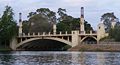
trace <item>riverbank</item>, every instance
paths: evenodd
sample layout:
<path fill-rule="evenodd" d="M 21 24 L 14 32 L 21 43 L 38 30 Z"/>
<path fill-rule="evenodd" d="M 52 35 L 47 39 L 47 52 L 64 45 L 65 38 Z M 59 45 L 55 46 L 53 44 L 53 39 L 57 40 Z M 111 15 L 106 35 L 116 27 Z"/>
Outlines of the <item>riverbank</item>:
<path fill-rule="evenodd" d="M 0 47 L 0 51 L 11 51 L 13 50 L 9 47 Z"/>
<path fill-rule="evenodd" d="M 116 52 L 120 51 L 120 44 L 80 44 L 74 47 L 69 49 L 68 51 L 89 51 L 102 52 Z"/>

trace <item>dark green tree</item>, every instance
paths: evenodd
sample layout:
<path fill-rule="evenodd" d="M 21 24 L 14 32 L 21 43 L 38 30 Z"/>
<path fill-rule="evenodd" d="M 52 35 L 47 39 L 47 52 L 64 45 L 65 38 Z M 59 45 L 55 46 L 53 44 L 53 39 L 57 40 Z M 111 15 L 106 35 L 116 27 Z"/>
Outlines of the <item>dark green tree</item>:
<path fill-rule="evenodd" d="M 108 33 L 111 27 L 112 18 L 113 19 L 117 19 L 115 15 L 113 14 L 115 13 L 106 13 L 102 15 L 101 18 L 102 19 L 105 26 L 106 33 L 107 31 Z M 116 21 L 117 23 L 117 20 Z"/>
<path fill-rule="evenodd" d="M 39 8 L 41 9 L 37 9 L 36 12 L 30 12 L 28 16 L 29 18 L 28 22 L 28 26 L 27 26 L 29 30 L 29 32 L 48 32 L 52 31 L 52 25 L 55 24 L 56 24 L 56 13 L 52 11 L 47 8 Z"/>
<path fill-rule="evenodd" d="M 48 23 L 48 19 L 45 19 L 47 18 L 40 16 L 42 15 L 37 14 L 35 15 L 31 18 L 29 20 L 29 32 L 37 32 L 35 33 L 40 32 L 47 32 L 51 31 L 52 27 L 52 25 L 51 25 L 49 21 Z"/>
<path fill-rule="evenodd" d="M 65 20 L 66 16 L 67 16 L 66 11 L 66 9 L 59 8 L 57 13 L 59 13 L 57 14 L 61 17 L 58 18 L 58 21 L 62 21 Z"/>
<path fill-rule="evenodd" d="M 91 24 L 89 24 L 86 20 L 84 24 L 85 25 L 85 29 L 86 33 L 91 33 L 89 32 L 94 30 L 93 29 L 91 26 Z"/>
<path fill-rule="evenodd" d="M 14 14 L 12 8 L 10 6 L 6 6 L 5 9 L 5 11 L 4 11 L 0 21 L 0 43 L 4 45 L 9 45 L 10 41 L 12 38 L 12 37 L 16 35 L 17 27 L 16 23 L 13 17 Z"/>
<path fill-rule="evenodd" d="M 109 32 L 109 36 L 110 38 L 115 40 L 116 41 L 120 41 L 120 32 L 119 34 L 120 30 L 120 25 L 117 24 L 114 28 L 111 28 Z"/>
<path fill-rule="evenodd" d="M 75 18 L 67 14 L 66 13 L 66 9 L 59 8 L 57 13 L 58 13 L 59 16 L 57 25 L 57 29 L 58 33 L 60 31 L 66 32 L 65 31 L 71 32 L 73 30 L 80 30 L 80 18 Z M 92 30 L 93 30 L 90 24 L 86 21 L 85 20 L 85 24 L 84 22 L 86 32 L 89 33 L 91 29 Z"/>
<path fill-rule="evenodd" d="M 25 20 L 24 20 L 22 24 L 23 24 L 23 31 L 24 33 L 28 33 L 29 31 L 29 21 Z"/>

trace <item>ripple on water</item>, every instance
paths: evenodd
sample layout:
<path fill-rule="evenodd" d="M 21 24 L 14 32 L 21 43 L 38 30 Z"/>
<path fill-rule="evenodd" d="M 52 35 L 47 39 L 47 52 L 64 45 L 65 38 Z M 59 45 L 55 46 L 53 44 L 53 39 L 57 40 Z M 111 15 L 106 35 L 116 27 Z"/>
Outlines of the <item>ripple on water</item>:
<path fill-rule="evenodd" d="M 120 53 L 118 52 L 47 52 L 31 51 L 21 51 L 17 52 L 5 53 L 0 53 L 0 65 L 120 65 L 120 61 L 119 63 L 120 57 Z"/>

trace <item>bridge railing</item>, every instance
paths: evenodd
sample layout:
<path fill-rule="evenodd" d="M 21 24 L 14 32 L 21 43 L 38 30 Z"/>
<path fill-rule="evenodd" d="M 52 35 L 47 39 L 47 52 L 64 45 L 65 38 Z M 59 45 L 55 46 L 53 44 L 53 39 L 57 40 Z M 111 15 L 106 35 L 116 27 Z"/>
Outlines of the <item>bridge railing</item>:
<path fill-rule="evenodd" d="M 71 33 L 66 31 L 64 32 L 61 31 L 56 33 L 50 32 L 43 32 L 33 33 L 35 32 L 31 33 L 22 33 L 22 35 L 17 36 L 19 37 L 32 36 L 68 36 L 72 35 L 72 31 Z M 90 31 L 90 33 L 82 33 L 78 31 L 76 32 L 80 33 L 77 35 L 97 35 L 97 33 Z"/>
<path fill-rule="evenodd" d="M 21 33 L 23 34 L 18 37 L 24 36 L 22 37 L 29 36 L 58 36 L 62 35 L 67 36 L 65 35 L 70 35 L 72 34 L 67 32 L 67 31 L 63 33 L 64 32 L 59 31 L 61 32 L 55 34 L 51 32 L 47 32 L 46 34 L 46 32 L 42 32 L 34 33 L 35 32 L 31 33 Z"/>
<path fill-rule="evenodd" d="M 78 33 L 80 34 L 78 35 L 96 35 L 98 33 L 95 31 L 86 32 L 84 31 L 85 32 L 82 31 Z"/>

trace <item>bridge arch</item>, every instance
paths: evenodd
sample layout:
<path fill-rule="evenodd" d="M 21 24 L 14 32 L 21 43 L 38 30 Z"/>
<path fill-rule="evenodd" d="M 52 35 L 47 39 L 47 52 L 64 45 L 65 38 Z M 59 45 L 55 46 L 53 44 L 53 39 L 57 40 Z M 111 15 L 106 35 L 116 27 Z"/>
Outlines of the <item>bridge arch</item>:
<path fill-rule="evenodd" d="M 86 36 L 82 38 L 81 41 L 82 43 L 85 39 L 89 38 L 91 38 L 94 39 L 97 43 L 97 37 L 93 36 Z"/>
<path fill-rule="evenodd" d="M 35 40 L 45 39 L 48 40 L 53 40 L 61 42 L 66 44 L 72 46 L 72 42 L 62 39 L 58 38 L 51 37 L 48 37 L 44 38 L 31 38 L 21 42 L 20 43 L 16 45 L 16 49 L 22 45 Z"/>

